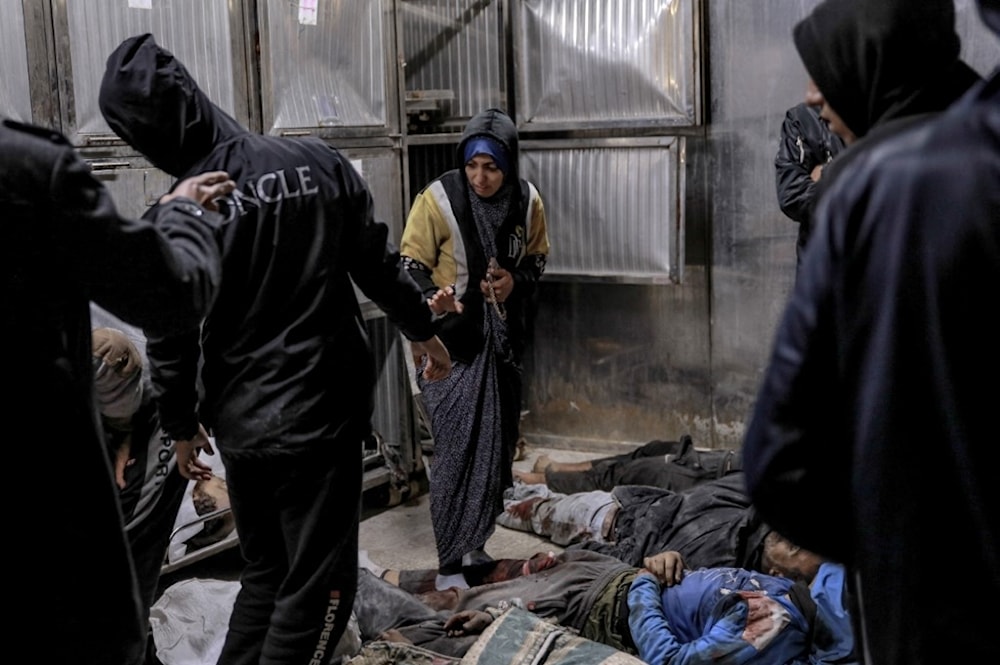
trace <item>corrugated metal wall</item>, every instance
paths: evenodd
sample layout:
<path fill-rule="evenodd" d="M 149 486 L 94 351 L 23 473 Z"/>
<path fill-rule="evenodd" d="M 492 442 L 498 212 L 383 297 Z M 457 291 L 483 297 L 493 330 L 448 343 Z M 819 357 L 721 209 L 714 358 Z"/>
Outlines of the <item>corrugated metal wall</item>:
<path fill-rule="evenodd" d="M 313 23 L 300 16 L 298 4 L 283 0 L 267 0 L 261 7 L 261 62 L 264 96 L 264 128 L 270 133 L 279 133 L 300 128 L 386 126 L 389 122 L 389 113 L 396 113 L 389 99 L 385 59 L 393 34 L 380 2 L 319 2 Z"/>
<path fill-rule="evenodd" d="M 415 101 L 428 100 L 436 102 L 435 114 L 444 126 L 460 127 L 463 121 L 484 108 L 506 105 L 506 87 L 504 77 L 505 54 L 501 3 L 494 0 L 406 0 L 398 4 L 402 36 L 402 56 L 405 62 L 404 85 L 408 98 Z"/>
<path fill-rule="evenodd" d="M 150 9 L 138 9 L 118 0 L 89 0 L 85 2 L 58 3 L 56 16 L 57 26 L 66 32 L 58 36 L 68 41 L 69 49 L 57 48 L 55 55 L 65 84 L 63 90 L 64 125 L 76 142 L 83 143 L 79 136 L 112 134 L 98 109 L 97 98 L 108 55 L 125 37 L 149 32 L 155 35 L 158 42 L 176 54 L 197 77 L 204 90 L 219 106 L 242 121 L 246 119 L 245 77 L 240 76 L 246 65 L 230 45 L 242 43 L 243 31 L 241 16 L 232 10 L 227 0 L 177 0 L 171 3 L 150 3 Z"/>
<path fill-rule="evenodd" d="M 697 2 L 677 0 L 637 0 L 610 2 L 603 0 L 527 0 L 515 4 L 515 31 L 518 117 L 523 126 L 599 126 L 612 129 L 630 126 L 693 125 L 699 122 L 700 61 L 698 51 Z"/>
<path fill-rule="evenodd" d="M 20 3 L 7 2 L 0 3 L 0 58 L 0 62 L 4 63 L 3 74 L 0 78 L 0 114 L 21 121 L 28 121 L 32 118 L 24 16 Z"/>

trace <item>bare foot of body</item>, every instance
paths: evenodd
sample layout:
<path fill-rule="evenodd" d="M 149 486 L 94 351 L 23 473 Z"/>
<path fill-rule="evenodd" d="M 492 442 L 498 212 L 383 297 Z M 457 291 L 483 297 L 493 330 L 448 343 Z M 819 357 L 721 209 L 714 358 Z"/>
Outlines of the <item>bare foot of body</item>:
<path fill-rule="evenodd" d="M 529 472 L 514 470 L 513 474 L 516 479 L 525 484 L 546 484 L 544 473 Z"/>
<path fill-rule="evenodd" d="M 539 473 L 543 473 L 546 468 L 552 463 L 551 459 L 546 455 L 543 454 L 538 456 L 533 465 L 532 472 L 537 474 Z"/>

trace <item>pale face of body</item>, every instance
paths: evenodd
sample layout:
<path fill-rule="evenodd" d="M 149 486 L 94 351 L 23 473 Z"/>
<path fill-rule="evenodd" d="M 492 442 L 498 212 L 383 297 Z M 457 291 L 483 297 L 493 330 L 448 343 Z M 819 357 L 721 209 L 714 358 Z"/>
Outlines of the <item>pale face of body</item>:
<path fill-rule="evenodd" d="M 490 198 L 498 192 L 504 181 L 504 175 L 491 156 L 484 154 L 477 154 L 465 164 L 465 172 L 469 183 L 474 192 L 481 198 Z"/>
<path fill-rule="evenodd" d="M 843 120 L 829 104 L 822 93 L 811 78 L 808 82 L 805 98 L 805 101 L 808 105 L 820 108 L 820 116 L 827 124 L 832 132 L 841 138 L 848 145 L 857 140 L 856 135 L 846 125 Z"/>
<path fill-rule="evenodd" d="M 822 557 L 808 550 L 797 546 L 776 532 L 772 530 L 765 539 L 761 563 L 763 570 L 770 575 L 801 580 L 810 584 L 815 577 L 823 561 Z"/>

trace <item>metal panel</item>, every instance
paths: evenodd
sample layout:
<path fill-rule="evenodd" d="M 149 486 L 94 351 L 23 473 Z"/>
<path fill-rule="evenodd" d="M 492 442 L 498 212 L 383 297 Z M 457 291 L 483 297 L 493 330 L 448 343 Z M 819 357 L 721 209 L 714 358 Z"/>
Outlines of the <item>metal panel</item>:
<path fill-rule="evenodd" d="M 171 188 L 174 178 L 154 167 L 140 157 L 108 158 L 87 159 L 96 178 L 101 181 L 110 192 L 120 214 L 129 218 L 140 218 L 150 206 L 155 205 L 159 198 Z"/>
<path fill-rule="evenodd" d="M 3 0 L 0 4 L 0 57 L 0 115 L 23 122 L 30 122 L 32 118 L 25 31 L 24 15 L 20 0 Z"/>
<path fill-rule="evenodd" d="M 566 142 L 522 142 L 521 173 L 539 188 L 545 207 L 552 252 L 546 270 L 546 277 L 591 277 L 621 282 L 679 282 L 682 277 L 682 248 L 684 168 L 684 138 L 649 138 L 625 140 L 607 139 L 589 141 L 585 144 Z"/>
<path fill-rule="evenodd" d="M 285 0 L 269 0 L 260 4 L 260 48 L 264 127 L 268 133 L 330 135 L 346 128 L 374 128 L 377 134 L 386 135 L 390 129 L 398 131 L 393 111 L 396 97 L 389 93 L 395 89 L 395 46 L 391 8 L 389 1 L 341 2 L 320 1 L 295 3 Z"/>
<path fill-rule="evenodd" d="M 406 471 L 412 471 L 417 461 L 413 443 L 415 439 L 414 420 L 410 383 L 403 354 L 411 352 L 395 326 L 384 316 L 369 318 L 366 323 L 375 359 L 378 379 L 376 387 L 372 426 L 381 436 L 384 446 L 390 450 L 389 458 L 395 458 Z"/>
<path fill-rule="evenodd" d="M 404 219 L 402 189 L 401 158 L 396 150 L 373 148 L 374 149 L 344 147 L 339 149 L 351 162 L 354 167 L 366 181 L 372 194 L 374 203 L 374 213 L 377 218 L 390 226 L 389 238 L 397 247 L 401 236 Z M 355 293 L 360 303 L 375 305 L 355 286 Z"/>
<path fill-rule="evenodd" d="M 693 0 L 520 0 L 515 33 L 515 61 L 518 96 L 518 124 L 538 129 L 645 126 L 682 126 L 700 124 L 700 69 L 697 2 Z"/>
<path fill-rule="evenodd" d="M 181 59 L 213 101 L 245 125 L 248 123 L 246 74 L 243 41 L 242 3 L 232 3 L 225 0 L 172 0 L 168 2 L 147 2 L 112 0 L 87 0 L 87 2 L 62 2 L 55 16 L 57 35 L 62 35 L 56 46 L 60 82 L 64 131 L 77 146 L 113 142 L 114 136 L 101 115 L 97 100 L 107 57 L 124 39 L 137 34 L 152 33 L 159 44 Z"/>
<path fill-rule="evenodd" d="M 403 207 L 401 159 L 399 152 L 394 149 L 354 147 L 341 147 L 335 145 L 352 163 L 368 184 L 373 196 L 376 217 L 390 225 L 390 239 L 397 245 L 400 239 L 405 218 Z"/>
<path fill-rule="evenodd" d="M 502 3 L 495 0 L 400 0 L 398 8 L 403 39 L 406 106 L 410 132 L 451 131 L 461 128 L 465 121 L 483 109 L 506 106 L 506 58 L 503 37 Z"/>

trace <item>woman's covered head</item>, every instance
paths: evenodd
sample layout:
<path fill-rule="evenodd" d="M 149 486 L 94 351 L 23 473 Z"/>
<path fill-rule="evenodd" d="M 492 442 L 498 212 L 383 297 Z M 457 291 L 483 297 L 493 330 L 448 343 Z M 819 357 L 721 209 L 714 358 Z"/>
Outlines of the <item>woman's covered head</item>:
<path fill-rule="evenodd" d="M 505 175 L 509 172 L 510 160 L 506 147 L 491 137 L 485 136 L 479 136 L 471 139 L 466 143 L 464 154 L 464 161 L 467 163 L 478 155 L 484 155 L 492 158 L 496 165 Z"/>
<path fill-rule="evenodd" d="M 470 139 L 465 143 L 464 152 L 464 162 L 466 175 L 470 185 L 475 193 L 482 198 L 490 198 L 500 190 L 510 169 L 511 161 L 507 149 L 499 141 L 487 136 L 478 136 Z"/>
<path fill-rule="evenodd" d="M 517 129 L 512 119 L 503 110 L 496 108 L 490 108 L 476 114 L 467 123 L 457 150 L 457 157 L 463 165 L 470 186 L 480 198 L 490 198 L 500 191 L 505 183 L 516 184 L 520 177 L 518 171 L 519 145 Z"/>

